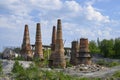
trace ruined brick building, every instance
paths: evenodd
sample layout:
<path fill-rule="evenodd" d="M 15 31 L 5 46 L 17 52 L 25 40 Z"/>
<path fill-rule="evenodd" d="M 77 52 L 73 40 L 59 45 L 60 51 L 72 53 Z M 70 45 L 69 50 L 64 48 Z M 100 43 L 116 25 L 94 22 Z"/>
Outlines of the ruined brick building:
<path fill-rule="evenodd" d="M 79 51 L 79 45 L 78 41 L 72 41 L 72 42 L 71 46 L 72 44 L 71 50 L 71 54 L 70 63 L 74 65 L 77 65 L 78 63 Z"/>
<path fill-rule="evenodd" d="M 43 54 L 42 45 L 42 41 L 41 30 L 40 23 L 37 23 L 36 30 L 36 37 L 35 48 L 35 52 L 34 56 L 35 58 L 39 58 L 43 60 L 44 59 Z"/>
<path fill-rule="evenodd" d="M 51 54 L 49 58 L 49 67 L 58 67 L 65 68 L 66 66 L 65 53 L 63 41 L 62 32 L 62 24 L 60 19 L 57 20 L 57 31 L 55 26 L 53 26 L 52 38 L 51 43 L 50 47 L 51 45 Z M 24 35 L 23 37 L 23 41 L 21 49 L 21 55 L 27 60 L 34 58 L 32 57 L 37 58 L 41 58 L 39 59 L 44 60 L 43 50 L 42 47 L 43 49 L 42 43 L 41 28 L 40 23 L 37 23 L 36 27 L 36 31 L 35 44 L 31 46 L 34 46 L 35 48 L 34 52 L 31 48 L 30 41 L 29 32 L 28 25 L 25 25 Z M 91 57 L 88 44 L 88 39 L 84 38 L 81 38 L 80 41 L 81 42 L 75 41 L 72 42 L 71 55 L 70 63 L 74 65 L 85 64 L 91 64 Z"/>
<path fill-rule="evenodd" d="M 24 33 L 22 47 L 21 52 L 21 56 L 25 58 L 25 59 L 29 59 L 33 57 L 33 53 L 31 49 L 30 42 L 29 32 L 28 25 L 25 25 Z"/>
<path fill-rule="evenodd" d="M 81 37 L 80 42 L 79 44 L 78 41 L 74 41 L 72 42 L 71 55 L 70 63 L 74 65 L 84 64 L 89 65 L 91 64 L 91 57 L 89 49 L 88 39 L 86 38 L 82 38 Z"/>
<path fill-rule="evenodd" d="M 54 55 L 55 51 L 56 39 L 56 28 L 57 27 L 53 26 L 52 38 L 51 49 L 51 54 L 49 58 L 49 67 L 52 67 L 53 65 L 53 59 L 55 56 L 54 57 L 55 53 Z"/>
<path fill-rule="evenodd" d="M 49 66 L 52 67 L 52 66 L 55 67 L 60 67 L 65 68 L 66 66 L 66 64 L 64 52 L 64 46 L 62 36 L 62 26 L 61 21 L 62 20 L 58 19 L 57 24 L 57 32 L 56 34 L 55 27 L 53 27 L 53 34 L 51 47 L 52 51 L 49 61 Z"/>
<path fill-rule="evenodd" d="M 32 49 L 31 50 L 30 40 L 29 34 L 28 25 L 25 25 L 24 35 L 23 40 L 22 46 L 21 49 L 21 53 L 22 57 L 23 57 L 27 60 L 31 58 L 31 60 L 34 56 L 35 57 L 42 59 L 45 59 L 43 57 L 42 44 L 41 34 L 41 30 L 40 23 L 37 23 L 36 30 L 36 36 L 35 40 L 36 38 L 35 46 L 35 50 L 34 55 Z"/>
<path fill-rule="evenodd" d="M 52 40 L 51 49 L 51 53 L 49 61 L 49 66 L 52 67 L 50 66 L 59 67 L 65 68 L 66 64 L 64 53 L 64 48 L 62 36 L 62 26 L 61 21 L 62 20 L 58 19 L 57 24 L 57 32 L 56 29 L 55 25 L 53 28 Z M 26 24 L 25 28 L 24 35 L 21 51 L 21 55 L 26 59 L 28 59 L 28 57 L 33 58 L 33 57 L 35 58 L 39 58 L 43 60 L 44 59 L 42 47 L 42 43 L 41 30 L 40 23 L 37 23 L 36 30 L 36 36 L 35 40 L 36 38 L 35 45 L 34 44 L 35 48 L 34 55 L 31 49 L 30 42 L 28 27 Z"/>

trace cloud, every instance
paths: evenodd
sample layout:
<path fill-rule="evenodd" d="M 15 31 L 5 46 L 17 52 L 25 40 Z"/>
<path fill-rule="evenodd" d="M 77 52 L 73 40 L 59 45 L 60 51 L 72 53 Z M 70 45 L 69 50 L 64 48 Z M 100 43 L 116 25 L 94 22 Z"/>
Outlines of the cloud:
<path fill-rule="evenodd" d="M 63 3 L 59 0 L 30 0 L 30 2 L 34 8 L 39 8 L 45 10 L 43 9 L 48 10 L 57 10 L 61 8 L 62 4 Z"/>
<path fill-rule="evenodd" d="M 108 16 L 104 16 L 99 12 L 94 9 L 91 5 L 87 5 L 89 6 L 85 7 L 85 11 L 86 17 L 88 20 L 99 21 L 97 22 L 102 22 L 107 23 L 105 22 L 110 22 L 109 17 Z"/>
<path fill-rule="evenodd" d="M 2 0 L 0 4 L 0 10 L 1 8 L 0 17 L 0 33 L 2 30 L 2 32 L 1 36 L 5 36 L 0 39 L 1 45 L 12 45 L 13 42 L 17 44 L 16 45 L 21 45 L 23 36 L 24 26 L 26 24 L 28 24 L 29 28 L 31 43 L 34 44 L 35 42 L 36 27 L 36 23 L 40 22 L 41 24 L 42 34 L 42 38 L 43 44 L 48 44 L 48 46 L 51 42 L 51 38 L 52 30 L 53 25 L 57 26 L 57 20 L 59 17 L 62 21 L 63 31 L 63 39 L 67 41 L 66 42 L 65 46 L 70 46 L 71 41 L 77 39 L 78 39 L 81 37 L 86 37 L 90 39 L 96 39 L 97 37 L 104 38 L 110 38 L 112 37 L 120 31 L 118 31 L 119 27 L 118 26 L 120 21 L 118 21 L 110 19 L 110 16 L 106 15 L 104 15 L 95 7 L 93 7 L 93 4 L 95 4 L 96 0 L 88 1 L 90 2 L 85 2 L 85 4 L 81 5 L 82 4 L 74 0 L 69 0 L 65 1 L 59 0 L 7 0 L 7 4 L 6 2 Z M 10 41 L 6 43 L 7 40 L 13 40 L 11 44 Z M 10 37 L 5 37 L 7 36 L 4 34 L 9 34 Z M 114 34 L 111 32 L 115 32 Z"/>
<path fill-rule="evenodd" d="M 79 12 L 83 9 L 82 8 L 77 2 L 73 1 L 65 1 L 65 5 L 70 11 L 75 12 Z"/>

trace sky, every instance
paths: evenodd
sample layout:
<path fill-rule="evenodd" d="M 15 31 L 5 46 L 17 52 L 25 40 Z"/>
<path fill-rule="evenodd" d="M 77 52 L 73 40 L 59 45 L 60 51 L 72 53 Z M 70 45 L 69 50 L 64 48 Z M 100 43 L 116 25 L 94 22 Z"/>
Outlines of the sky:
<path fill-rule="evenodd" d="M 2 52 L 5 47 L 21 47 L 22 41 L 23 40 L 24 28 L 25 24 L 28 24 L 29 28 L 30 39 L 30 43 L 33 44 L 35 43 L 36 26 L 37 22 L 41 24 L 42 39 L 43 45 L 50 45 L 51 41 L 52 29 L 54 25 L 57 26 L 57 19 L 61 19 L 62 23 L 63 37 L 63 41 L 65 42 L 64 46 L 69 47 L 71 47 L 71 42 L 74 40 L 78 40 L 81 38 L 88 38 L 89 42 L 91 40 L 95 40 L 99 37 L 100 40 L 104 39 L 108 39 L 120 37 L 120 0 L 0 0 L 0 52 L 1 50 Z"/>

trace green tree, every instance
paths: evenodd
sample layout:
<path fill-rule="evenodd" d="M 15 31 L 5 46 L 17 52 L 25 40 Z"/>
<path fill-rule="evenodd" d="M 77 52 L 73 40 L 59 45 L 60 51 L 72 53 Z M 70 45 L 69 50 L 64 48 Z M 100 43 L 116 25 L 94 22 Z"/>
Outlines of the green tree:
<path fill-rule="evenodd" d="M 97 45 L 95 41 L 93 41 L 93 40 L 89 42 L 89 48 L 91 53 L 100 53 L 100 50 Z"/>
<path fill-rule="evenodd" d="M 97 38 L 97 42 L 98 48 L 100 46 L 100 42 L 99 38 Z"/>
<path fill-rule="evenodd" d="M 20 48 L 18 47 L 13 49 L 16 53 L 20 53 Z"/>
<path fill-rule="evenodd" d="M 116 38 L 115 41 L 114 47 L 115 55 L 114 53 L 114 58 L 120 58 L 120 38 Z"/>
<path fill-rule="evenodd" d="M 104 41 L 103 39 L 100 43 L 100 49 L 101 53 L 105 56 L 103 57 L 111 57 L 114 53 L 114 49 L 113 51 L 114 45 L 114 40 L 113 39 L 109 40 L 104 39 Z"/>

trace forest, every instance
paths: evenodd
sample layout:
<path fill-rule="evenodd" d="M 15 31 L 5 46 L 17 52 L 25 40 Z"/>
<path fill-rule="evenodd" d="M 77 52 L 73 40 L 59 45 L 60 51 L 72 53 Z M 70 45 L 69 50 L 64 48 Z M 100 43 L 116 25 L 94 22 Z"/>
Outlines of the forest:
<path fill-rule="evenodd" d="M 100 54 L 104 56 L 106 58 L 114 58 L 119 59 L 120 57 L 120 38 L 111 39 L 107 40 L 109 39 L 104 39 L 100 41 L 98 37 L 97 41 L 92 40 L 90 41 L 89 42 L 89 47 L 91 54 Z"/>

